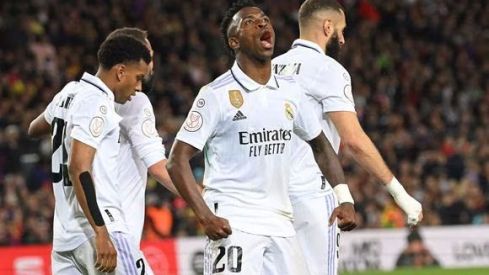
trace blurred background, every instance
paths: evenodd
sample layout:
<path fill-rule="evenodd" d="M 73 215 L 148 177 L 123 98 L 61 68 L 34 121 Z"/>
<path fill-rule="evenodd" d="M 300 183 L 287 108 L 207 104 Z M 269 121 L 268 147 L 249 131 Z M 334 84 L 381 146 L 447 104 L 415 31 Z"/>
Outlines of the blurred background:
<path fill-rule="evenodd" d="M 423 228 L 434 226 L 489 224 L 489 1 L 421 0 L 342 0 L 347 15 L 346 44 L 335 56 L 351 74 L 356 109 L 362 125 L 400 181 L 424 206 Z M 100 43 L 115 27 L 136 26 L 147 30 L 155 52 L 156 66 L 153 81 L 146 91 L 152 101 L 157 119 L 157 127 L 168 151 L 175 135 L 200 88 L 228 69 L 232 59 L 227 56 L 219 29 L 220 20 L 230 1 L 180 0 L 63 0 L 0 1 L 0 221 L 0 245 L 7 246 L 51 243 L 54 200 L 50 175 L 50 139 L 32 140 L 25 136 L 29 122 L 43 111 L 52 98 L 68 81 L 77 80 L 84 71 L 95 73 L 97 68 L 96 53 Z M 341 157 L 358 213 L 359 230 L 369 228 L 405 228 L 404 217 L 384 188 L 351 160 L 347 151 L 341 151 Z M 174 197 L 151 179 L 147 191 L 147 213 L 144 238 L 149 240 L 202 235 L 202 231 L 190 210 L 182 199 Z M 277 1 L 263 1 L 276 31 L 275 55 L 285 52 L 298 35 L 297 11 L 302 1 L 283 0 Z M 202 157 L 196 157 L 191 165 L 198 180 L 204 175 Z"/>

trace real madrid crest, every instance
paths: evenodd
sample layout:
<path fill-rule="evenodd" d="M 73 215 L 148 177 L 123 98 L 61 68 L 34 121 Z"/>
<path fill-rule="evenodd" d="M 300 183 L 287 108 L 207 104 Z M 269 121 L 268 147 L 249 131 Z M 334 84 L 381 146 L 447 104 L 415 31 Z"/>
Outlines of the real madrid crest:
<path fill-rule="evenodd" d="M 230 90 L 228 91 L 229 95 L 229 99 L 231 104 L 232 105 L 236 108 L 240 108 L 243 105 L 244 101 L 241 92 L 238 90 Z"/>
<path fill-rule="evenodd" d="M 292 120 L 294 119 L 294 114 L 293 109 L 289 103 L 285 103 L 285 115 L 287 119 Z"/>

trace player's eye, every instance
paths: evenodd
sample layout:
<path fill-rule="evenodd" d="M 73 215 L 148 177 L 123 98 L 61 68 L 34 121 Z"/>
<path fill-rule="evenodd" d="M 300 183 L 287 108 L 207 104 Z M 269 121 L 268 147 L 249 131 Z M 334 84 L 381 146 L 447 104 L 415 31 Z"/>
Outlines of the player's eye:
<path fill-rule="evenodd" d="M 251 18 L 247 18 L 243 21 L 243 25 L 245 26 L 249 26 L 253 25 L 253 24 L 255 20 Z"/>

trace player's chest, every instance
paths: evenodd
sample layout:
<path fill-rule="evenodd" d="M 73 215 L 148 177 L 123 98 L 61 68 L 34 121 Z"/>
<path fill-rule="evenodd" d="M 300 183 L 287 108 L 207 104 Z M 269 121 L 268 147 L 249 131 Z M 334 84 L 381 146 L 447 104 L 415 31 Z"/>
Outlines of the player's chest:
<path fill-rule="evenodd" d="M 285 95 L 281 95 L 279 91 L 272 91 L 266 90 L 251 92 L 243 92 L 239 90 L 230 90 L 227 95 L 228 97 L 224 105 L 223 120 L 224 128 L 228 131 L 255 131 L 288 129 L 292 129 L 294 117 L 297 111 L 296 104 L 293 99 Z"/>

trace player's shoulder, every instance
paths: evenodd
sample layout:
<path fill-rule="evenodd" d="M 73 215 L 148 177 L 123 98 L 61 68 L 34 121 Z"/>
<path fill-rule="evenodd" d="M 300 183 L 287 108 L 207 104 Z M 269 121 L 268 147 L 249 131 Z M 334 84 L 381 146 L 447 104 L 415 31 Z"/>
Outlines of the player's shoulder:
<path fill-rule="evenodd" d="M 141 92 L 135 92 L 137 93 L 133 96 L 132 96 L 130 101 L 128 101 L 123 104 L 116 103 L 115 105 L 115 109 L 118 114 L 122 116 L 128 116 L 126 115 L 136 114 L 144 110 L 145 113 L 149 111 L 145 111 L 147 110 L 152 110 L 152 106 L 150 101 L 148 97 L 145 93 Z"/>
<path fill-rule="evenodd" d="M 339 75 L 344 75 L 345 79 L 347 75 L 348 80 L 349 78 L 349 74 L 345 67 L 339 62 L 333 58 L 329 56 L 325 55 L 325 65 L 327 65 L 323 68 L 330 73 L 331 73 L 334 75 L 341 74 Z"/>
<path fill-rule="evenodd" d="M 294 85 L 298 83 L 297 82 L 293 75 L 285 75 L 275 74 L 273 75 L 277 81 L 279 86 L 280 86 L 280 84 L 290 85 Z"/>
<path fill-rule="evenodd" d="M 228 85 L 235 81 L 230 69 L 228 71 L 218 77 L 208 84 L 201 89 L 212 90 L 216 91 L 224 88 Z"/>
<path fill-rule="evenodd" d="M 135 106 L 144 106 L 151 105 L 150 99 L 148 97 L 144 92 L 136 92 L 136 94 L 130 98 L 132 99 L 125 104 L 131 104 Z"/>

